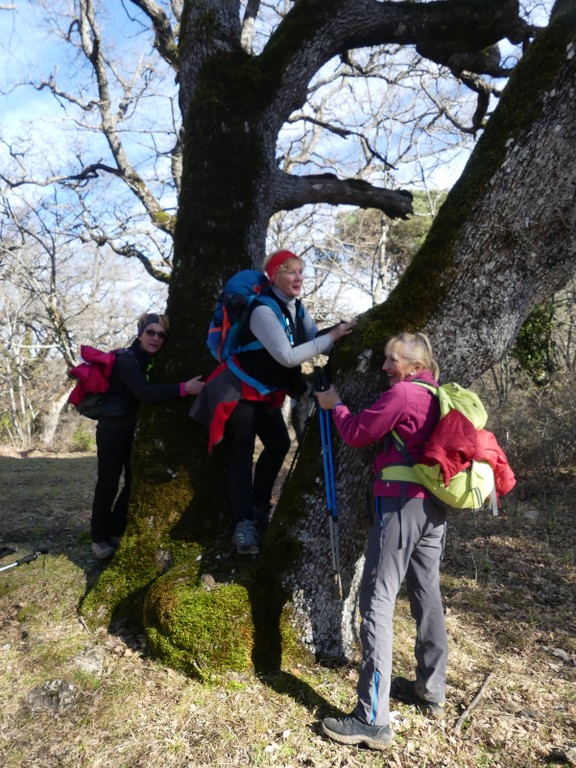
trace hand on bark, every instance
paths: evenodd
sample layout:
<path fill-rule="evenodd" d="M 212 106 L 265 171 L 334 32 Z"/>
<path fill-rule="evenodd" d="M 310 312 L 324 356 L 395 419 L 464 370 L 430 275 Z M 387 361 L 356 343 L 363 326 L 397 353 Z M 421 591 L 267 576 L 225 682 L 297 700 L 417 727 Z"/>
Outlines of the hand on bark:
<path fill-rule="evenodd" d="M 343 336 L 350 334 L 357 323 L 357 319 L 353 318 L 352 320 L 348 321 L 342 321 L 337 325 L 332 328 L 329 333 L 333 341 L 335 342 Z"/>
<path fill-rule="evenodd" d="M 341 399 L 333 384 L 327 390 L 320 392 L 314 392 L 319 407 L 325 410 L 331 410 L 336 403 L 340 403 Z"/>
<path fill-rule="evenodd" d="M 201 381 L 200 382 L 201 376 L 199 375 L 185 382 L 185 390 L 188 395 L 197 395 L 201 391 L 204 386 L 205 382 Z"/>

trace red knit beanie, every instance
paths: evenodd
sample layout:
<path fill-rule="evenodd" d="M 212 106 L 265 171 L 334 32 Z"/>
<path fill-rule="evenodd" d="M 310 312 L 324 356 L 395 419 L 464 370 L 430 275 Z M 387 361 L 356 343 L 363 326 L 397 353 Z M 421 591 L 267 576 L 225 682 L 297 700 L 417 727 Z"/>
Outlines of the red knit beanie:
<path fill-rule="evenodd" d="M 275 253 L 268 262 L 265 267 L 266 272 L 271 281 L 273 281 L 282 265 L 287 261 L 291 259 L 295 259 L 300 260 L 300 257 L 293 253 L 287 250 L 282 250 Z"/>

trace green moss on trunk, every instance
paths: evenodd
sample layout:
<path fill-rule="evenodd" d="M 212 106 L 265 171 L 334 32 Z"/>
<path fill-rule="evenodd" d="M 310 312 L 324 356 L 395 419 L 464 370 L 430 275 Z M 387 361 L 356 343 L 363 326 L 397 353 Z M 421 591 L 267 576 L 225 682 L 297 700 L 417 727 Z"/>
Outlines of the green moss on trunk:
<path fill-rule="evenodd" d="M 186 564 L 172 569 L 154 582 L 148 593 L 145 605 L 144 620 L 147 635 L 152 651 L 171 666 L 206 682 L 214 681 L 220 675 L 230 671 L 245 672 L 251 668 L 251 655 L 253 643 L 253 630 L 250 601 L 247 591 L 243 586 L 235 583 L 216 585 L 208 589 L 203 583 L 197 584 L 194 564 Z"/>

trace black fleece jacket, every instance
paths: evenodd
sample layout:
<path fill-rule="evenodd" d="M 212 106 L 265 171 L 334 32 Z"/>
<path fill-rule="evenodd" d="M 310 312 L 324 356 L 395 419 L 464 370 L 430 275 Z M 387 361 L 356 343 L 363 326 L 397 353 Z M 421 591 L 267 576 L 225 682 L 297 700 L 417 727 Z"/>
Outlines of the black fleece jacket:
<path fill-rule="evenodd" d="M 102 428 L 128 430 L 135 429 L 140 402 L 159 403 L 180 398 L 180 383 L 150 384 L 147 375 L 153 365 L 153 356 L 144 351 L 137 338 L 129 347 L 118 352 L 113 367 L 110 379 L 110 389 L 106 396 L 101 417 L 97 425 Z"/>

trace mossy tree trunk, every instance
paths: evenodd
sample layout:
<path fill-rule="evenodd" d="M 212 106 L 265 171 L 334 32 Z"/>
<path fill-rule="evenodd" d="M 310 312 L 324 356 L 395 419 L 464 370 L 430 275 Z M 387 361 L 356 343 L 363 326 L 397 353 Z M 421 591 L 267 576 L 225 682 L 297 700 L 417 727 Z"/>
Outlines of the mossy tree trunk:
<path fill-rule="evenodd" d="M 338 384 L 344 401 L 359 408 L 375 400 L 383 381 L 379 370 L 386 336 L 404 329 L 425 331 L 431 336 L 444 381 L 456 380 L 466 386 L 507 352 L 529 311 L 565 284 L 576 271 L 576 156 L 573 150 L 576 129 L 576 2 L 558 3 L 554 24 L 534 43 L 515 72 L 470 161 L 437 216 L 429 236 L 389 300 L 366 315 L 358 332 L 333 360 Z M 349 655 L 357 638 L 356 599 L 366 535 L 369 506 L 365 491 L 371 484 L 369 468 L 372 453 L 348 448 L 338 439 L 334 440 L 340 526 L 341 562 L 345 601 L 341 607 L 332 581 L 327 522 L 321 490 L 306 494 L 300 517 L 287 530 L 300 546 L 298 562 L 289 569 L 285 579 L 290 600 L 286 603 L 309 646 L 323 656 Z M 298 477 L 302 489 L 314 489 L 313 476 L 320 477 L 319 465 L 310 457 L 304 463 L 309 483 Z M 295 485 L 280 507 L 296 513 L 303 496 Z"/>
<path fill-rule="evenodd" d="M 188 402 L 142 410 L 134 456 L 134 485 L 129 528 L 117 555 L 84 602 L 83 613 L 92 620 L 130 619 L 145 623 L 152 646 L 166 661 L 202 678 L 224 669 L 244 669 L 253 662 L 259 670 L 278 668 L 285 656 L 307 651 L 324 656 L 349 655 L 356 636 L 355 604 L 369 511 L 370 451 L 351 451 L 334 439 L 344 601 L 338 598 L 333 578 L 318 431 L 314 423 L 302 448 L 301 458 L 277 510 L 263 551 L 250 566 L 231 552 L 225 507 L 222 454 L 207 458 L 205 433 L 187 417 Z M 386 335 L 404 329 L 424 329 L 431 335 L 446 378 L 456 378 L 465 384 L 503 355 L 530 309 L 572 276 L 576 262 L 575 189 L 575 3 L 563 0 L 557 4 L 557 21 L 534 43 L 512 79 L 462 177 L 447 199 L 423 248 L 388 301 L 362 318 L 358 331 L 338 348 L 334 363 L 340 393 L 352 407 L 369 403 L 379 391 L 382 348 Z M 326 179 L 287 179 L 275 166 L 277 131 L 304 99 L 311 73 L 345 44 L 375 44 L 382 40 L 358 30 L 352 2 L 301 2 L 258 58 L 248 56 L 239 46 L 239 31 L 224 3 L 190 3 L 183 24 L 180 78 L 187 142 L 176 232 L 176 257 L 168 308 L 173 326 L 163 376 L 173 381 L 210 368 L 203 341 L 215 297 L 225 277 L 262 257 L 269 218 L 275 211 L 311 201 L 320 184 L 342 202 L 352 187 Z M 410 203 L 405 195 L 374 190 L 369 193 L 389 215 L 405 215 Z M 349 24 L 349 34 L 315 34 L 338 21 Z M 387 4 L 365 3 L 374 13 Z"/>

